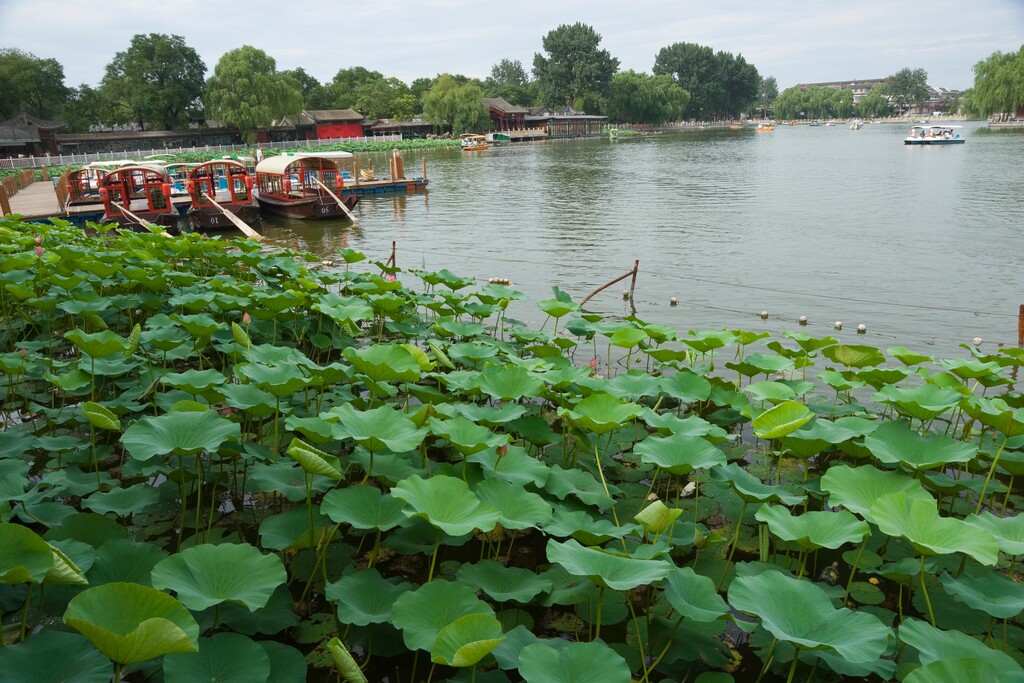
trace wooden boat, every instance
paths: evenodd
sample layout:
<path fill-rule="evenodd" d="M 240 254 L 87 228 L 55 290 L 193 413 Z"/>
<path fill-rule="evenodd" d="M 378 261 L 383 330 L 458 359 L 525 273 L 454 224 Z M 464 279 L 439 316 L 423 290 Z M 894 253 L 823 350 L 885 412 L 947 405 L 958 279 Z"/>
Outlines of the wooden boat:
<path fill-rule="evenodd" d="M 762 123 L 756 125 L 755 130 L 759 132 L 772 132 L 775 126 L 770 123 Z"/>
<path fill-rule="evenodd" d="M 915 125 L 910 130 L 910 134 L 904 140 L 904 145 L 944 145 L 963 144 L 967 141 L 955 130 L 963 127 L 958 125 L 933 125 L 929 126 Z"/>
<path fill-rule="evenodd" d="M 460 143 L 462 151 L 479 151 L 488 149 L 489 146 L 484 135 L 474 134 L 462 134 L 460 137 Z"/>
<path fill-rule="evenodd" d="M 321 219 L 350 217 L 350 211 L 358 201 L 358 196 L 351 194 L 341 196 L 344 180 L 334 159 L 321 156 L 276 156 L 263 159 L 256 166 L 256 197 L 261 209 L 291 218 L 306 219 Z"/>
<path fill-rule="evenodd" d="M 255 226 L 260 220 L 259 208 L 253 193 L 254 180 L 243 163 L 233 160 L 220 159 L 196 165 L 191 170 L 184 187 L 191 203 L 187 213 L 191 226 L 198 230 L 214 230 L 235 228 L 234 221 L 224 213 L 229 212 L 249 226 Z"/>
<path fill-rule="evenodd" d="M 139 231 L 148 231 L 148 224 L 155 224 L 165 228 L 177 230 L 179 216 L 171 201 L 170 177 L 166 169 L 159 165 L 139 164 L 117 168 L 106 175 L 100 182 L 99 195 L 103 205 L 103 224 L 115 223 L 121 226 Z"/>

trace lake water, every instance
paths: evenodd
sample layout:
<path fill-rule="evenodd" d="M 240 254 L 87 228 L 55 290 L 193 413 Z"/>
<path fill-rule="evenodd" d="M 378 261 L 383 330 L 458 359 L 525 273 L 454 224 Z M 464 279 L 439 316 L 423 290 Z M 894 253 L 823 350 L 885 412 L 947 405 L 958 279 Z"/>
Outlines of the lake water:
<path fill-rule="evenodd" d="M 816 336 L 835 334 L 845 343 L 900 344 L 934 355 L 962 355 L 957 345 L 981 336 L 984 350 L 995 352 L 997 342 L 1016 346 L 1018 306 L 1024 302 L 1021 249 L 1024 244 L 1024 134 L 966 124 L 964 146 L 919 147 L 902 145 L 907 125 L 871 124 L 856 132 L 846 127 L 779 126 L 772 132 L 706 130 L 613 141 L 599 139 L 506 145 L 475 153 L 428 151 L 428 193 L 363 199 L 357 207 L 360 224 L 264 220 L 268 243 L 299 248 L 330 259 L 342 246 L 360 250 L 374 260 L 386 261 L 395 240 L 398 264 L 404 268 L 448 269 L 465 277 L 507 277 L 532 300 L 510 314 L 538 325 L 545 317 L 532 303 L 551 296 L 552 285 L 567 291 L 577 301 L 640 262 L 634 304 L 640 319 L 672 325 L 678 330 L 736 328 L 780 332 L 799 329 Z M 631 312 L 622 295 L 629 281 L 614 285 L 588 302 L 587 309 L 611 315 Z M 420 174 L 420 155 L 406 154 L 406 168 Z M 810 319 L 806 328 L 797 326 L 800 315 Z M 856 334 L 858 324 L 867 325 L 867 335 Z M 845 324 L 841 333 L 832 328 L 838 319 Z M 373 165 L 388 168 L 384 156 Z"/>

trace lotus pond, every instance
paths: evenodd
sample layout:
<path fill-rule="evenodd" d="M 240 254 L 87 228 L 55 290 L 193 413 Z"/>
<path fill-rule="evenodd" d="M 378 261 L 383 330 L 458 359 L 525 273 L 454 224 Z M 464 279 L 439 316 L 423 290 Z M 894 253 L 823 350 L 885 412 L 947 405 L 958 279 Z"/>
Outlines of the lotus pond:
<path fill-rule="evenodd" d="M 792 332 L 777 338 L 742 330 L 682 331 L 632 318 L 604 319 L 586 312 L 560 290 L 536 304 L 549 318 L 539 330 L 504 315 L 519 291 L 442 271 L 398 270 L 346 249 L 330 269 L 303 253 L 262 253 L 257 243 L 141 234 L 87 234 L 66 224 L 40 225 L 0 219 L 0 362 L 4 429 L 0 436 L 0 673 L 10 683 L 137 681 L 427 681 L 561 683 L 896 680 L 910 683 L 1024 681 L 1024 594 L 1015 560 L 1024 550 L 1017 475 L 1024 472 L 1024 401 L 1014 383 L 1024 355 L 1018 348 L 941 360 L 904 347 L 876 348 Z"/>

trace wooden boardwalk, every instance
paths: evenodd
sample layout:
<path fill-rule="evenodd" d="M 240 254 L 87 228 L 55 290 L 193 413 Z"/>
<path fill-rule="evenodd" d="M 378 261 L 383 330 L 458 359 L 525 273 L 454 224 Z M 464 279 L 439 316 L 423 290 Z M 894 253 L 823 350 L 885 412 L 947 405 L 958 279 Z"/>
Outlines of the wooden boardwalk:
<path fill-rule="evenodd" d="M 55 190 L 51 181 L 37 181 L 20 190 L 16 195 L 9 197 L 11 213 L 21 215 L 23 220 L 36 220 L 51 217 L 64 215 L 59 206 Z"/>

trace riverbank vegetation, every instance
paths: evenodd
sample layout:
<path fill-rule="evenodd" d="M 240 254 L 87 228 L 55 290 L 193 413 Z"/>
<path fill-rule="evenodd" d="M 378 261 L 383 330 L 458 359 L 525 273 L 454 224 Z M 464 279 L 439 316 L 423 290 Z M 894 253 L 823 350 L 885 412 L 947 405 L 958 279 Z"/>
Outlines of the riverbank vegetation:
<path fill-rule="evenodd" d="M 0 667 L 9 681 L 325 681 L 334 667 L 346 681 L 562 682 L 579 680 L 724 682 L 801 680 L 1012 681 L 1022 675 L 1020 490 L 1024 445 L 1024 400 L 1015 382 L 1024 356 L 1019 348 L 943 360 L 898 345 L 881 349 L 791 331 L 779 337 L 743 330 L 679 330 L 633 318 L 607 318 L 588 312 L 558 289 L 535 305 L 546 321 L 537 329 L 506 315 L 509 304 L 523 296 L 511 286 L 478 283 L 445 270 L 400 269 L 343 249 L 333 264 L 290 251 L 262 252 L 256 243 L 146 234 L 85 233 L 60 221 L 51 226 L 0 219 L 0 364 L 4 429 L 0 437 L 0 609 L 3 619 Z"/>

